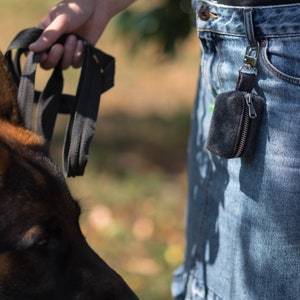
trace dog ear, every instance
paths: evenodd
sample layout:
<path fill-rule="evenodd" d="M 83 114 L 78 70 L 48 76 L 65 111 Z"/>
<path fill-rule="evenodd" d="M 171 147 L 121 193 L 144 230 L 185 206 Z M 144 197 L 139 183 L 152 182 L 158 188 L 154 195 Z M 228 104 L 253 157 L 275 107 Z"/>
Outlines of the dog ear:
<path fill-rule="evenodd" d="M 6 172 L 9 166 L 9 163 L 10 157 L 8 149 L 2 144 L 0 142 L 0 188 L 2 183 L 2 182 Z"/>
<path fill-rule="evenodd" d="M 13 81 L 10 73 L 9 73 L 6 61 L 2 53 L 0 51 L 0 118 L 6 120 L 15 125 L 20 124 L 20 115 L 17 100 L 17 88 Z"/>

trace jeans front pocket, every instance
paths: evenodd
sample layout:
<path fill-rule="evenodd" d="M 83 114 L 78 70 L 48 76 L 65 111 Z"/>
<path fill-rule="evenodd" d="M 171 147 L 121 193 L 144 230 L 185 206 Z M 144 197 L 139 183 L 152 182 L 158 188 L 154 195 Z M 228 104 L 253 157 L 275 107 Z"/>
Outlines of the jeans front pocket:
<path fill-rule="evenodd" d="M 269 38 L 262 41 L 262 62 L 272 74 L 283 80 L 296 85 L 300 85 L 300 51 L 299 53 L 300 45 L 300 36 L 289 36 L 283 37 Z"/>

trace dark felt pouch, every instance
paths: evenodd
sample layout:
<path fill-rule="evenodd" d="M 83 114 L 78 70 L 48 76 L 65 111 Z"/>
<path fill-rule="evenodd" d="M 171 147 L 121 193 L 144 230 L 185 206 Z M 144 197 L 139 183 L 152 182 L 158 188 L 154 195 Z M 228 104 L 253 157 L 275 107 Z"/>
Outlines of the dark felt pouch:
<path fill-rule="evenodd" d="M 220 94 L 216 97 L 215 102 L 214 109 L 210 126 L 209 133 L 206 145 L 207 149 L 221 157 L 227 158 L 244 157 L 251 157 L 254 153 L 260 120 L 264 105 L 264 100 L 259 96 L 252 93 L 243 92 L 238 90 Z"/>

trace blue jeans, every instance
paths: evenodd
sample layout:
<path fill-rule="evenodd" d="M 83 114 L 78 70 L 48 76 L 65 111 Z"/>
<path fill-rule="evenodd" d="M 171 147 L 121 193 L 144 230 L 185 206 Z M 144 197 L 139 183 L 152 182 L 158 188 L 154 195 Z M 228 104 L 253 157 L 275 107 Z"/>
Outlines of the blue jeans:
<path fill-rule="evenodd" d="M 197 14 L 197 29 L 202 48 L 199 85 L 192 120 L 191 136 L 189 146 L 189 181 L 186 236 L 187 240 L 185 260 L 180 268 L 176 270 L 172 286 L 173 296 L 177 299 L 199 300 L 205 299 L 242 300 L 279 300 L 300 299 L 300 4 L 258 7 L 252 7 L 255 36 L 260 45 L 257 67 L 258 71 L 257 82 L 254 92 L 263 97 L 266 103 L 260 127 L 255 155 L 252 159 L 222 159 L 209 152 L 205 147 L 211 116 L 210 106 L 214 103 L 215 96 L 223 92 L 235 90 L 239 69 L 243 63 L 244 54 L 248 43 L 244 21 L 245 8 L 220 5 L 213 1 L 201 1 L 194 0 L 193 5 L 197 13 L 201 10 L 200 18 Z"/>

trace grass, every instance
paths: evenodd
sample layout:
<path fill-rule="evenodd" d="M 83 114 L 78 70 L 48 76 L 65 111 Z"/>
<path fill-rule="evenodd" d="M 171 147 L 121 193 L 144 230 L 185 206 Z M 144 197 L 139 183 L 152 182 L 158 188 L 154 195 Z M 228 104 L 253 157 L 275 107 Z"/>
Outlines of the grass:
<path fill-rule="evenodd" d="M 90 156 L 84 177 L 67 179 L 73 195 L 80 201 L 83 211 L 81 222 L 82 229 L 93 249 L 115 269 L 121 274 L 142 300 L 171 300 L 170 285 L 173 271 L 180 263 L 183 257 L 184 245 L 184 222 L 186 191 L 186 148 L 189 131 L 190 115 L 197 78 L 198 60 L 198 41 L 193 37 L 179 49 L 178 56 L 172 61 L 166 60 L 154 45 L 149 45 L 133 57 L 127 55 L 126 41 L 115 35 L 112 22 L 99 42 L 98 47 L 116 57 L 117 68 L 114 88 L 102 96 L 98 124 L 90 150 Z M 0 46 L 3 52 L 16 33 L 24 28 L 35 26 L 55 1 L 25 0 L 2 1 L 0 15 L 2 28 Z M 60 163 L 62 141 L 67 118 L 60 116 L 52 145 L 53 158 Z M 71 70 L 66 73 L 65 91 L 74 93 L 79 71 Z M 41 89 L 50 72 L 38 71 L 38 84 Z"/>

